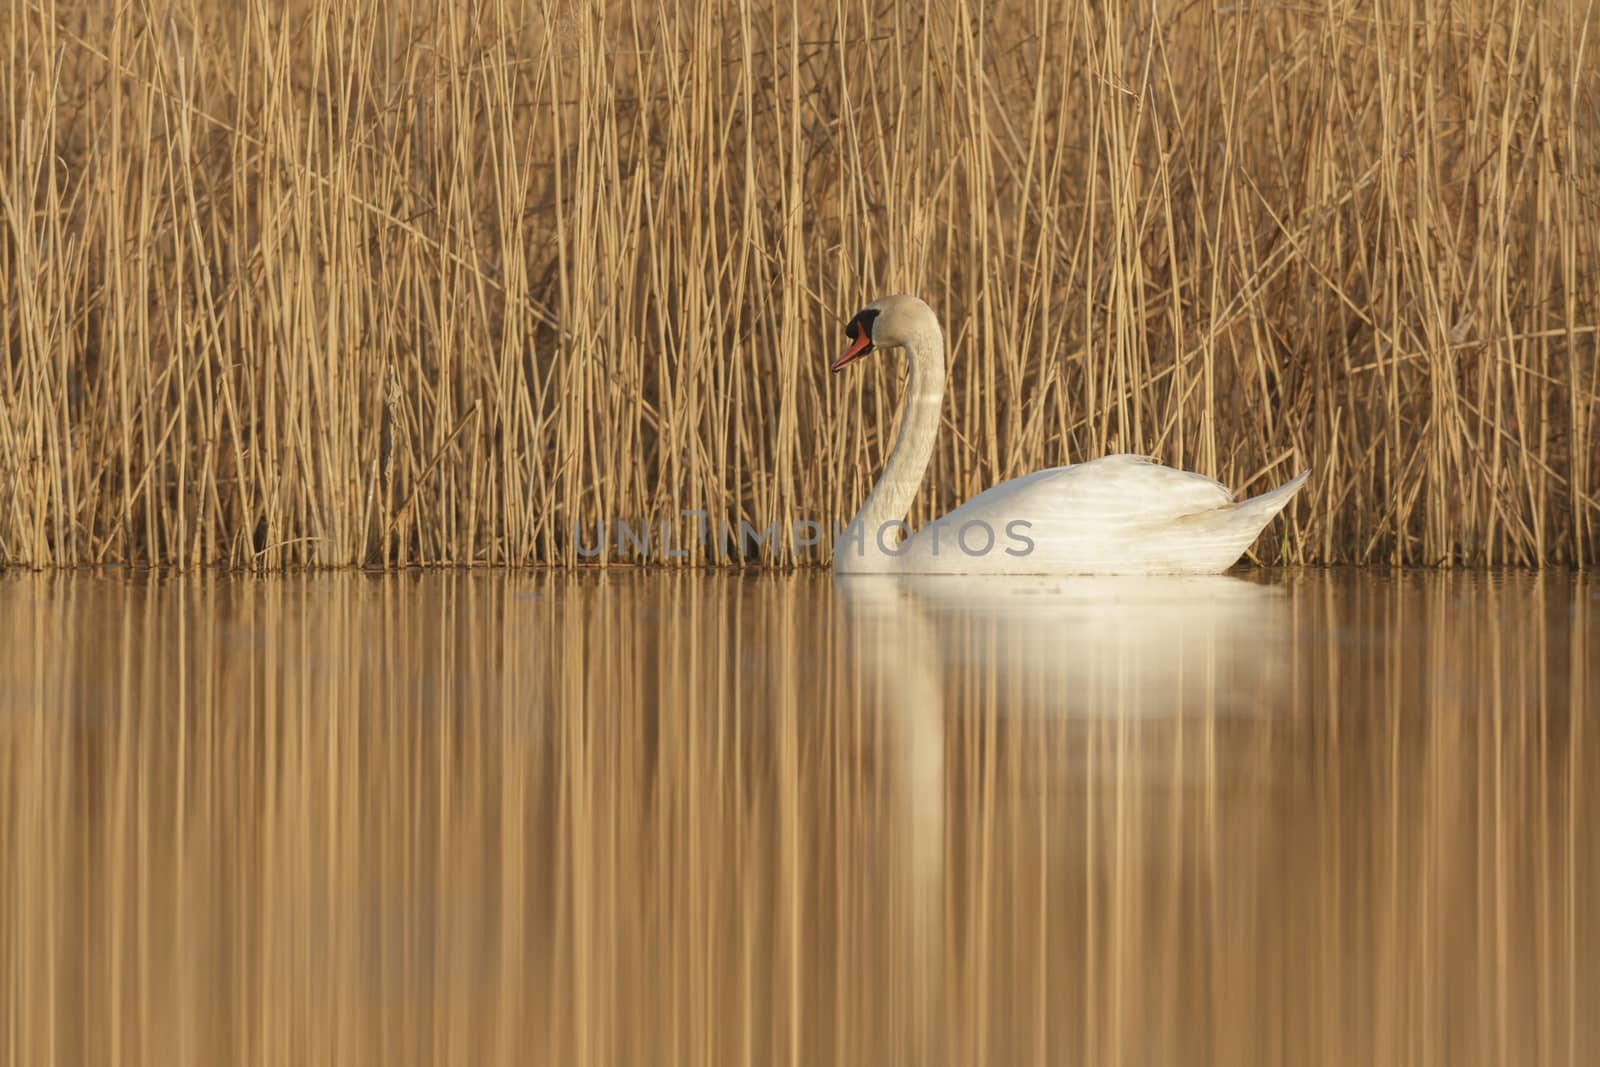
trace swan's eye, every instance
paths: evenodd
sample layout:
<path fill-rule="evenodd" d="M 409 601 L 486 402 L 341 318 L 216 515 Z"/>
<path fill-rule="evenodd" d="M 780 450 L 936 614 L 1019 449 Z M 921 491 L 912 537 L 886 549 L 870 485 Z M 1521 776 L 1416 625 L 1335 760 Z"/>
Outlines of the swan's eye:
<path fill-rule="evenodd" d="M 870 338 L 870 330 L 879 313 L 877 309 L 868 308 L 861 311 L 850 321 L 846 328 L 847 337 L 853 340 L 865 336 Z"/>

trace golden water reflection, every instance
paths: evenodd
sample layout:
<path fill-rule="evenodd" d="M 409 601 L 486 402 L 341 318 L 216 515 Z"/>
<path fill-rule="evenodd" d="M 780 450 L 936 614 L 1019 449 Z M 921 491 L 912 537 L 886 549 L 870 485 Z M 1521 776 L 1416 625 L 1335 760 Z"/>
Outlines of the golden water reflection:
<path fill-rule="evenodd" d="M 0 1041 L 6 1064 L 63 1064 L 1584 1064 L 1600 1062 L 1600 799 L 1600 583 L 1575 575 L 1455 575 L 1315 571 L 1249 579 L 873 584 L 813 575 L 666 573 L 146 578 L 23 575 L 0 578 Z"/>

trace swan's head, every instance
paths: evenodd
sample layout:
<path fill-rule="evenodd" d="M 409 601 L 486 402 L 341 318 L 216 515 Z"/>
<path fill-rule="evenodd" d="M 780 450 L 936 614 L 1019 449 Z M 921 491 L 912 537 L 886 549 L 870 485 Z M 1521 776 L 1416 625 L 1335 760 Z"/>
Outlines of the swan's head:
<path fill-rule="evenodd" d="M 918 297 L 903 294 L 880 298 L 862 308 L 847 324 L 845 331 L 851 343 L 843 353 L 832 362 L 831 370 L 836 372 L 869 353 L 875 348 L 891 348 L 905 345 L 913 338 L 924 338 L 932 334 L 936 337 L 939 331 L 937 318 L 931 308 Z"/>

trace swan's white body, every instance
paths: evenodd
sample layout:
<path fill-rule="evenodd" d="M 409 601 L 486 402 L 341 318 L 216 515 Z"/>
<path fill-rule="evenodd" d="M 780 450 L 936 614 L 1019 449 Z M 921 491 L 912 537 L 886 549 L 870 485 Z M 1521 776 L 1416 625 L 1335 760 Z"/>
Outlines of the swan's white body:
<path fill-rule="evenodd" d="M 937 436 L 945 374 L 942 332 L 930 308 L 915 297 L 895 296 L 869 304 L 849 326 L 856 343 L 833 365 L 836 370 L 876 346 L 906 348 L 910 371 L 901 428 L 879 482 L 834 547 L 835 572 L 926 574 L 1215 574 L 1232 566 L 1307 479 L 1309 471 L 1260 496 L 1236 503 L 1228 489 L 1212 478 L 1159 465 L 1146 456 L 1121 455 L 1035 472 L 991 488 L 904 540 L 904 518 L 919 488 Z"/>
<path fill-rule="evenodd" d="M 1113 455 L 1089 462 L 1034 472 L 989 489 L 894 546 L 895 524 L 883 529 L 883 547 L 875 534 L 843 538 L 836 544 L 835 569 L 844 572 L 1058 574 L 1213 574 L 1231 567 L 1306 480 L 1305 473 L 1267 494 L 1237 504 L 1224 485 L 1203 476 L 1159 465 L 1143 455 Z"/>

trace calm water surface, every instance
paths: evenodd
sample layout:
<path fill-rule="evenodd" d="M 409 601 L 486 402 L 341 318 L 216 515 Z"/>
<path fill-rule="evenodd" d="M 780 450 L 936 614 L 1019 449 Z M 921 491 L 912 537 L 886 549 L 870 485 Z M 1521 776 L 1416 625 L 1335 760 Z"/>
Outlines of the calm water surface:
<path fill-rule="evenodd" d="M 149 578 L 0 576 L 0 1061 L 9 1064 L 608 1064 L 1600 1064 L 1600 582 L 1574 575 L 1459 575 L 1316 571 L 1244 578 L 834 584 L 829 575 L 593 574 Z"/>

